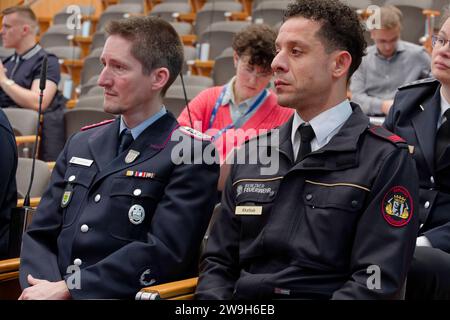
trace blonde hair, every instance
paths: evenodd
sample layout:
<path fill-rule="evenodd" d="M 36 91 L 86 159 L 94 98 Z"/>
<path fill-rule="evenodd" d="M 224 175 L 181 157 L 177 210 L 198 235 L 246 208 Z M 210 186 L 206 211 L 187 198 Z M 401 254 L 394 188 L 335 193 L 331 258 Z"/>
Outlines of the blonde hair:
<path fill-rule="evenodd" d="M 387 5 L 382 7 L 381 7 L 380 11 L 381 25 L 381 29 L 387 29 L 389 30 L 394 29 L 398 27 L 401 29 L 402 25 L 403 14 L 402 13 L 397 7 L 391 5 Z"/>

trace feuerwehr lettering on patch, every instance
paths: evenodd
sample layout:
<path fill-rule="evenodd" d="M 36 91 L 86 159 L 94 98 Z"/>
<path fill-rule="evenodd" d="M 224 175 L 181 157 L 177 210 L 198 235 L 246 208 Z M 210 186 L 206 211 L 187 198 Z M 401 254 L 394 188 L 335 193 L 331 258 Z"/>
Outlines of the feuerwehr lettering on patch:
<path fill-rule="evenodd" d="M 381 209 L 383 217 L 389 224 L 395 227 L 402 227 L 408 224 L 413 214 L 413 201 L 408 190 L 402 186 L 395 186 L 388 191 L 385 195 L 382 201 Z"/>

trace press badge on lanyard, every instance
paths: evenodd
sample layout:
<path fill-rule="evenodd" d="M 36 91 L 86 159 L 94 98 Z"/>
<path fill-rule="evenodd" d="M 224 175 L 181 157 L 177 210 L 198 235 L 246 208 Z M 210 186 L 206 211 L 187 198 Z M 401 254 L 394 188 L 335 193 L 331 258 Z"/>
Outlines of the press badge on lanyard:
<path fill-rule="evenodd" d="M 235 127 L 235 124 L 252 112 L 262 104 L 268 93 L 267 89 L 264 89 L 259 95 L 257 99 L 245 113 L 245 114 L 240 117 L 234 122 L 223 128 L 212 137 L 212 141 L 213 141 L 219 138 L 226 131 Z M 211 129 L 219 108 L 222 105 L 222 101 L 226 91 L 227 87 L 228 86 L 224 86 L 218 99 L 217 100 L 212 112 L 210 119 L 208 128 L 207 130 Z"/>

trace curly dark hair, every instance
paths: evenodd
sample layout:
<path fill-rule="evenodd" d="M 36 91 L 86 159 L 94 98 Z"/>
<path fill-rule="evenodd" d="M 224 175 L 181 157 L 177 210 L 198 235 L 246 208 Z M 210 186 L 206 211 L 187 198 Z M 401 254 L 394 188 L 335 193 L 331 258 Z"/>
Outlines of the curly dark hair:
<path fill-rule="evenodd" d="M 355 11 L 348 6 L 337 0 L 298 0 L 294 3 L 289 4 L 287 9 L 284 15 L 283 22 L 294 17 L 301 17 L 321 23 L 322 26 L 317 35 L 321 40 L 328 54 L 336 50 L 344 50 L 350 53 L 352 60 L 347 79 L 349 79 L 359 66 L 365 53 L 367 45 L 364 38 L 364 31 L 361 23 Z"/>
<path fill-rule="evenodd" d="M 181 71 L 184 59 L 184 55 L 183 46 L 177 33 L 171 24 L 158 17 L 145 16 L 147 17 L 133 17 L 126 19 L 115 20 L 111 21 L 106 25 L 105 30 L 108 35 L 118 35 L 132 42 L 131 53 L 142 65 L 144 74 L 148 75 L 157 68 L 165 67 L 170 71 L 169 79 L 161 92 L 163 97 L 167 90 L 177 77 Z"/>
<path fill-rule="evenodd" d="M 275 54 L 275 47 L 276 33 L 274 29 L 266 24 L 253 24 L 236 33 L 233 39 L 232 47 L 238 56 L 249 55 L 249 64 L 259 66 L 265 70 L 271 70 L 271 64 Z"/>

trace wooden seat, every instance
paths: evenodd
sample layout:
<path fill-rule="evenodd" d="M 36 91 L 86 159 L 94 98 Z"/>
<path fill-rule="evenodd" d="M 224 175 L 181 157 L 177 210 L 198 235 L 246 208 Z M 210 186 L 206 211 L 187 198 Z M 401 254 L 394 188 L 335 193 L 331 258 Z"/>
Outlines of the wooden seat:
<path fill-rule="evenodd" d="M 20 258 L 15 258 L 13 259 L 0 260 L 0 300 L 16 300 L 20 296 L 21 292 L 19 281 L 19 272 Z"/>
<path fill-rule="evenodd" d="M 137 293 L 135 299 L 140 300 L 193 300 L 195 291 L 197 284 L 198 278 L 197 277 L 173 282 L 157 285 L 144 288 Z"/>

